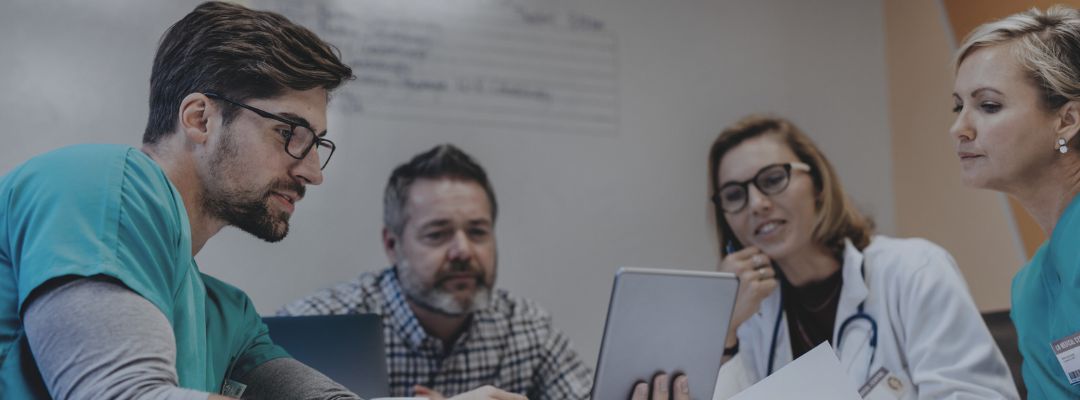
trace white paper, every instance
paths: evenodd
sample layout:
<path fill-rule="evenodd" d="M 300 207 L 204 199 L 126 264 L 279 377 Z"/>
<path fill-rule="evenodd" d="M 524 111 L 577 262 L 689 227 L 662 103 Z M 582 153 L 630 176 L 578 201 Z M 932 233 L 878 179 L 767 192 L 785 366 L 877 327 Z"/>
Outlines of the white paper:
<path fill-rule="evenodd" d="M 730 400 L 742 400 L 796 398 L 803 400 L 862 400 L 858 393 L 855 381 L 844 372 L 834 351 L 826 341 L 756 384 L 734 396 Z"/>

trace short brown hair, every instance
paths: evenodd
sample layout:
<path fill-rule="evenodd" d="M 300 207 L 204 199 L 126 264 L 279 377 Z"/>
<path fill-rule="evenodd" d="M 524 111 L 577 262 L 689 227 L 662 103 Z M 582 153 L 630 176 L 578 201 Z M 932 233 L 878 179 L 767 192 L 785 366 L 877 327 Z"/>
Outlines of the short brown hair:
<path fill-rule="evenodd" d="M 448 143 L 439 145 L 415 156 L 411 160 L 396 167 L 389 178 L 384 191 L 384 225 L 397 236 L 402 236 L 408 217 L 405 210 L 411 187 L 419 179 L 449 179 L 467 182 L 475 182 L 483 188 L 490 204 L 492 224 L 497 216 L 498 206 L 492 186 L 483 167 L 469 155 L 454 145 Z"/>
<path fill-rule="evenodd" d="M 747 140 L 766 135 L 776 135 L 795 153 L 799 160 L 811 167 L 810 173 L 817 196 L 816 205 L 817 216 L 812 235 L 814 242 L 823 246 L 838 257 L 842 255 L 846 239 L 850 239 L 860 251 L 869 245 L 873 229 L 873 222 L 857 210 L 843 190 L 839 179 L 830 163 L 807 135 L 789 121 L 778 117 L 751 115 L 724 129 L 711 146 L 709 158 L 709 172 L 711 193 L 719 193 L 720 162 L 727 152 Z M 729 242 L 738 242 L 724 216 L 724 211 L 718 205 L 714 208 L 716 228 L 722 255 L 726 256 L 728 249 L 723 244 Z"/>
<path fill-rule="evenodd" d="M 254 98 L 268 98 L 276 96 L 288 89 L 301 91 L 320 87 L 331 91 L 352 77 L 352 70 L 340 60 L 339 52 L 308 29 L 293 23 L 282 15 L 272 12 L 252 10 L 239 5 L 220 2 L 207 2 L 200 5 L 164 33 L 155 57 L 150 80 L 149 117 L 143 138 L 143 143 L 152 144 L 173 132 L 178 122 L 178 108 L 184 97 L 191 93 L 211 91 L 239 101 Z M 226 108 L 222 116 L 228 123 L 236 109 Z"/>

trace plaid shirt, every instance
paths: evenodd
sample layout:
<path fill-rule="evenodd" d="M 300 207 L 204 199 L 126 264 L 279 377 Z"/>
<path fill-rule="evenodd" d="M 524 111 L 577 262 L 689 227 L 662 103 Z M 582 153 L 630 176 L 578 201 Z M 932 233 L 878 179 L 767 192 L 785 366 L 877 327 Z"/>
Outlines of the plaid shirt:
<path fill-rule="evenodd" d="M 588 399 L 592 384 L 592 372 L 580 360 L 563 333 L 554 329 L 549 315 L 532 301 L 512 297 L 504 290 L 494 290 L 491 307 L 475 312 L 466 329 L 451 348 L 446 348 L 441 340 L 426 333 L 409 307 L 401 290 L 395 267 L 390 267 L 377 274 L 365 273 L 358 278 L 338 285 L 287 305 L 277 312 L 286 316 L 373 313 L 382 314 L 391 396 L 413 396 L 413 385 L 420 384 L 438 391 L 449 397 L 486 385 L 491 385 L 507 391 L 522 394 L 531 399 Z"/>

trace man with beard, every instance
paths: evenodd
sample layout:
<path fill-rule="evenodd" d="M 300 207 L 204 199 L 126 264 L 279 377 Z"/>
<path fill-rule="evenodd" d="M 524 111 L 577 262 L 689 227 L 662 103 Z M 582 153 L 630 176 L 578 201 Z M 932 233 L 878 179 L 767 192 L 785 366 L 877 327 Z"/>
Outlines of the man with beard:
<path fill-rule="evenodd" d="M 230 224 L 272 243 L 286 237 L 290 218 L 307 185 L 322 184 L 322 170 L 335 148 L 325 137 L 328 94 L 352 76 L 351 69 L 340 61 L 337 51 L 308 30 L 279 15 L 213 1 L 201 5 L 167 30 L 160 42 L 151 75 L 150 114 L 141 149 L 117 145 L 82 145 L 67 147 L 34 158 L 0 178 L 0 356 L 0 399 L 121 399 L 132 398 L 199 399 L 245 396 L 303 398 L 357 398 L 329 379 L 294 360 L 272 343 L 249 298 L 240 290 L 199 272 L 193 256 L 221 229 Z"/>
<path fill-rule="evenodd" d="M 452 145 L 440 145 L 395 168 L 384 191 L 383 247 L 392 266 L 377 273 L 364 273 L 358 278 L 289 304 L 278 315 L 312 315 L 375 313 L 382 315 L 392 396 L 428 395 L 434 398 L 464 392 L 485 384 L 535 399 L 587 399 L 591 388 L 591 373 L 575 353 L 565 335 L 552 327 L 550 316 L 534 303 L 494 288 L 496 273 L 496 242 L 494 228 L 498 205 L 485 171 L 471 157 Z"/>

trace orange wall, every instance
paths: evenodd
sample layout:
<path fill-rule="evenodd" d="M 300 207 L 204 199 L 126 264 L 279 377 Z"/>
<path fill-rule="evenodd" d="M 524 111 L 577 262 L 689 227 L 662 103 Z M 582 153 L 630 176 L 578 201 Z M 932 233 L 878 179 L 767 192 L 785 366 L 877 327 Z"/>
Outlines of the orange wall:
<path fill-rule="evenodd" d="M 892 134 L 893 179 L 898 236 L 924 237 L 944 247 L 954 255 L 980 310 L 1009 309 L 1009 292 L 1011 279 L 1024 260 L 1005 197 L 999 193 L 968 188 L 962 185 L 953 141 L 947 133 L 955 115 L 951 114 L 953 75 L 951 60 L 954 45 L 942 3 L 936 0 L 884 0 L 886 55 L 889 88 L 890 126 Z M 977 8 L 966 4 L 961 8 Z"/>

